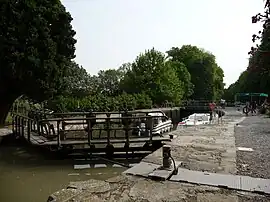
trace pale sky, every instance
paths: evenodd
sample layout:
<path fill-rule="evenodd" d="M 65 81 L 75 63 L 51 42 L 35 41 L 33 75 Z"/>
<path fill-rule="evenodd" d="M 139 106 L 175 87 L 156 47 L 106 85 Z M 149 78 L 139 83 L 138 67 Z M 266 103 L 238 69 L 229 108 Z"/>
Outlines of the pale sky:
<path fill-rule="evenodd" d="M 252 44 L 251 40 L 251 36 L 259 30 L 262 26 L 251 23 L 251 16 L 263 10 L 263 0 L 61 0 L 74 19 L 72 24 L 77 33 L 76 56 L 75 61 L 81 65 L 92 75 L 103 69 L 118 68 L 122 63 L 131 62 L 135 59 L 138 54 L 153 47 L 160 51 L 164 52 L 175 46 L 181 47 L 182 45 L 189 44 L 197 46 L 213 53 L 216 57 L 217 63 L 224 70 L 225 76 L 224 80 L 227 86 L 236 81 L 241 72 L 246 69 L 248 62 L 248 52 Z"/>

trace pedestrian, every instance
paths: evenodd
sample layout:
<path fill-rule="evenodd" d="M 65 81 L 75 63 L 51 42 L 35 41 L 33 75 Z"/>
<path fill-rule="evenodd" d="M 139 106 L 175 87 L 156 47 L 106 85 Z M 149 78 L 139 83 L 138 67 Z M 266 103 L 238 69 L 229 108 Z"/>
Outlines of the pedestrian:
<path fill-rule="evenodd" d="M 225 114 L 225 113 L 221 108 L 217 108 L 219 109 L 216 109 L 216 112 L 218 116 L 218 124 L 221 123 L 222 125 L 222 118 Z"/>
<path fill-rule="evenodd" d="M 210 102 L 209 104 L 210 114 L 210 120 L 209 118 L 210 123 L 212 123 L 214 114 L 215 108 L 216 107 L 214 102 Z"/>
<path fill-rule="evenodd" d="M 251 110 L 251 114 L 253 115 L 253 112 L 256 116 L 257 105 L 256 101 L 252 101 L 251 104 L 251 108 L 250 106 Z"/>

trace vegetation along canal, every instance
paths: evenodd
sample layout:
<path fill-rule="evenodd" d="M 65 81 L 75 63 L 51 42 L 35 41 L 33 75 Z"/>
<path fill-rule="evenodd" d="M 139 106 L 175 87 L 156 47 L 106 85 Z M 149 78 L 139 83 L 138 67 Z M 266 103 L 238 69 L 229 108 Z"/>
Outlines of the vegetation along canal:
<path fill-rule="evenodd" d="M 50 194 L 67 186 L 70 181 L 75 181 L 93 179 L 107 179 L 111 177 L 117 176 L 127 168 L 121 167 L 98 167 L 97 165 L 103 166 L 97 163 L 95 168 L 91 168 L 78 170 L 74 170 L 74 159 L 68 159 L 65 160 L 54 157 L 51 155 L 46 155 L 38 151 L 34 148 L 29 148 L 28 146 L 8 145 L 0 145 L 0 173 L 1 171 L 0 180 L 0 201 L 4 202 L 39 202 L 46 201 Z"/>

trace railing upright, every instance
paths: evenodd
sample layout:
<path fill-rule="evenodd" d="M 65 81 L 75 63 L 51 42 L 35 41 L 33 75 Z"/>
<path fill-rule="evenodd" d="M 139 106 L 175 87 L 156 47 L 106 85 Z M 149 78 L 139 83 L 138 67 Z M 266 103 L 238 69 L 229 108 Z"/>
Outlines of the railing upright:
<path fill-rule="evenodd" d="M 92 134 L 92 126 L 91 121 L 89 118 L 87 121 L 87 128 L 88 130 L 87 131 L 88 145 L 91 146 Z"/>
<path fill-rule="evenodd" d="M 32 120 L 28 119 L 27 124 L 27 138 L 30 143 L 31 128 L 32 122 Z"/>
<path fill-rule="evenodd" d="M 61 145 L 61 141 L 60 136 L 61 131 L 60 130 L 60 122 L 61 121 L 57 120 L 57 141 L 58 149 Z"/>
<path fill-rule="evenodd" d="M 107 138 L 107 145 L 110 145 L 110 131 L 111 133 L 110 124 L 110 114 L 108 113 L 105 115 L 107 116 L 106 123 L 104 124 L 106 124 Z"/>
<path fill-rule="evenodd" d="M 24 128 L 25 124 L 25 119 L 23 116 L 21 119 L 21 137 L 24 137 L 24 132 L 25 126 Z"/>

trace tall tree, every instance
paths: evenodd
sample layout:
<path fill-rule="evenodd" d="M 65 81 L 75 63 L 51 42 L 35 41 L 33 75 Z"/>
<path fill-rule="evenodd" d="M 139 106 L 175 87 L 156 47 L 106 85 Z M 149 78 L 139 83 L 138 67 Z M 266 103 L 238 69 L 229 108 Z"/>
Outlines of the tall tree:
<path fill-rule="evenodd" d="M 216 64 L 215 57 L 214 55 L 203 50 L 195 46 L 185 45 L 180 48 L 176 47 L 171 48 L 167 53 L 169 57 L 170 57 L 172 61 L 177 61 L 184 64 L 191 76 L 191 82 L 194 86 L 193 93 L 191 98 L 196 99 L 208 99 L 206 100 L 216 99 L 221 96 L 224 87 L 223 80 L 223 72 L 221 68 Z"/>
<path fill-rule="evenodd" d="M 67 73 L 64 77 L 63 80 L 63 89 L 62 94 L 64 95 L 77 97 L 81 97 L 89 95 L 94 91 L 93 87 L 94 82 L 93 79 L 82 66 L 79 66 L 76 62 L 72 61 L 71 61 L 68 66 Z"/>
<path fill-rule="evenodd" d="M 222 97 L 224 93 L 224 89 L 225 85 L 223 81 L 224 75 L 223 69 L 217 65 L 215 66 L 214 81 L 214 88 L 215 96 L 214 94 L 215 99 L 220 100 Z"/>
<path fill-rule="evenodd" d="M 98 82 L 100 92 L 105 95 L 110 96 L 115 96 L 119 94 L 120 90 L 119 88 L 120 82 L 123 76 L 120 71 L 119 71 L 115 69 L 110 69 L 108 70 L 103 70 L 99 71 L 98 76 Z"/>
<path fill-rule="evenodd" d="M 270 5 L 269 0 L 265 1 L 265 9 L 263 14 L 259 13 L 252 17 L 252 23 L 262 22 L 263 26 L 262 30 L 252 36 L 252 41 L 256 44 L 255 47 L 251 47 L 250 54 L 249 64 L 246 70 L 241 74 L 236 82 L 232 85 L 234 88 L 231 87 L 226 90 L 226 94 L 231 94 L 237 90 L 239 92 L 261 92 L 270 93 L 270 43 L 269 39 L 270 35 L 270 20 L 269 16 L 270 12 Z"/>
<path fill-rule="evenodd" d="M 194 86 L 191 81 L 191 76 L 184 63 L 172 60 L 173 58 L 167 62 L 167 63 L 172 66 L 175 70 L 177 74 L 177 76 L 179 80 L 180 81 L 184 92 L 183 99 L 187 99 L 193 94 Z"/>
<path fill-rule="evenodd" d="M 129 70 L 121 83 L 121 86 L 123 90 L 129 93 L 140 93 L 144 92 L 151 97 L 155 104 L 161 104 L 167 101 L 177 103 L 179 103 L 184 94 L 183 85 L 177 77 L 177 73 L 173 66 L 165 60 L 165 55 L 162 53 L 153 49 L 147 50 L 144 54 L 140 54 L 132 64 L 131 70 Z"/>
<path fill-rule="evenodd" d="M 11 0 L 0 2 L 0 37 L 0 98 L 0 124 L 4 122 L 6 116 L 12 104 L 16 98 L 23 94 L 33 99 L 42 100 L 57 93 L 58 89 L 63 83 L 62 79 L 66 72 L 68 62 L 75 57 L 74 53 L 76 40 L 74 38 L 75 33 L 71 25 L 72 17 L 66 10 L 59 0 L 26 0 L 22 1 Z"/>

